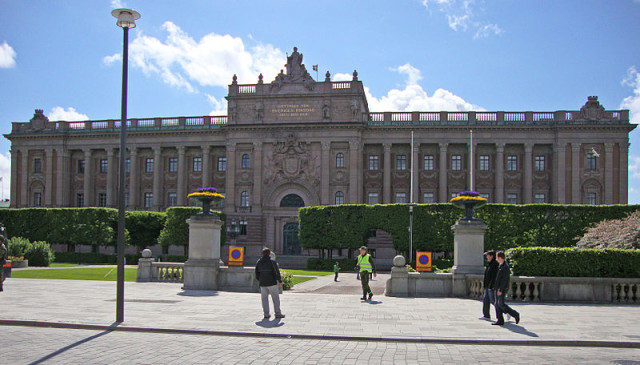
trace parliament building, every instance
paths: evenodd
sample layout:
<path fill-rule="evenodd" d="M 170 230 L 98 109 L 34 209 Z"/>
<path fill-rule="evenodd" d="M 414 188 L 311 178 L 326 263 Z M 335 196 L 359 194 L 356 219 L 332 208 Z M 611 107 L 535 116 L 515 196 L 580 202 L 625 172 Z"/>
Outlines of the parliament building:
<path fill-rule="evenodd" d="M 313 80 L 302 61 L 302 56 L 295 47 L 282 71 L 270 83 L 259 76 L 256 84 L 238 84 L 235 75 L 227 93 L 228 115 L 133 119 L 128 120 L 126 175 L 126 199 L 128 209 L 162 211 L 171 206 L 191 205 L 186 194 L 200 187 L 215 187 L 227 197 L 220 207 L 227 215 L 228 240 L 247 248 L 249 256 L 256 256 L 264 244 L 282 255 L 304 255 L 297 238 L 298 207 L 334 204 L 436 203 L 448 201 L 460 191 L 468 189 L 473 175 L 475 189 L 493 203 L 627 204 L 629 133 L 637 126 L 629 123 L 629 110 L 607 110 L 591 95 L 580 109 L 546 112 L 466 111 L 370 112 L 362 83 L 354 70 L 352 81 L 331 81 L 329 71 L 324 81 Z M 120 120 L 97 120 L 77 122 L 51 121 L 38 109 L 29 122 L 13 123 L 11 133 L 4 136 L 11 141 L 11 207 L 117 207 Z M 390 259 L 393 255 L 381 234 L 379 252 Z M 470 147 L 470 131 L 474 132 Z"/>

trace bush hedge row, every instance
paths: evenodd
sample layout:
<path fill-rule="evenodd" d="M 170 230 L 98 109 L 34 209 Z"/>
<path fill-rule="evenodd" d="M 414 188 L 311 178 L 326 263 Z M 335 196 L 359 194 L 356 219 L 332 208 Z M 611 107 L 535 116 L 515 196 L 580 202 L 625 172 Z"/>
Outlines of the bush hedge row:
<path fill-rule="evenodd" d="M 166 221 L 163 228 L 158 237 L 158 243 L 166 247 L 171 245 L 188 247 L 188 232 L 189 228 L 186 220 L 190 217 L 200 212 L 202 208 L 196 207 L 172 207 L 167 209 L 166 214 Z M 224 245 L 226 241 L 226 226 L 224 223 L 221 229 L 220 245 Z M 226 221 L 226 214 L 216 211 L 212 211 L 212 213 L 217 214 L 220 219 L 224 222 Z"/>
<path fill-rule="evenodd" d="M 639 209 L 640 205 L 617 205 L 599 206 L 535 204 L 522 205 L 490 204 L 476 211 L 476 216 L 488 225 L 485 237 L 485 249 L 503 249 L 540 246 L 567 247 L 574 246 L 586 229 L 605 219 L 619 219 Z M 299 210 L 300 231 L 299 235 L 302 246 L 309 249 L 330 249 L 334 248 L 355 249 L 365 243 L 372 229 L 381 229 L 391 234 L 394 247 L 401 252 L 408 251 L 409 231 L 409 212 L 406 204 L 390 204 L 388 205 L 349 205 L 304 207 Z M 426 204 L 414 206 L 413 248 L 417 250 L 440 252 L 453 250 L 453 233 L 450 227 L 463 216 L 463 211 L 449 204 Z"/>
<path fill-rule="evenodd" d="M 48 266 L 55 260 L 55 255 L 49 244 L 43 241 L 39 241 L 31 242 L 27 239 L 22 237 L 14 237 L 8 240 L 8 256 L 21 257 L 29 261 L 29 266 Z"/>
<path fill-rule="evenodd" d="M 506 255 L 508 260 L 511 264 L 513 275 L 527 276 L 572 277 L 596 277 L 619 278 L 640 278 L 640 250 L 610 249 L 590 249 L 568 248 L 536 247 L 523 247 L 507 250 Z"/>

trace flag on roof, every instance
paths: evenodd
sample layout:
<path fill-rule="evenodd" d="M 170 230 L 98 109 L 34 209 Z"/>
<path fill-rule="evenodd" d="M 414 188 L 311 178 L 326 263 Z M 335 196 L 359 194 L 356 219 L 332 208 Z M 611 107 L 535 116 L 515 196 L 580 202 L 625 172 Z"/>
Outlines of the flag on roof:
<path fill-rule="evenodd" d="M 312 66 L 313 70 L 314 71 L 318 71 L 318 65 L 317 64 Z"/>

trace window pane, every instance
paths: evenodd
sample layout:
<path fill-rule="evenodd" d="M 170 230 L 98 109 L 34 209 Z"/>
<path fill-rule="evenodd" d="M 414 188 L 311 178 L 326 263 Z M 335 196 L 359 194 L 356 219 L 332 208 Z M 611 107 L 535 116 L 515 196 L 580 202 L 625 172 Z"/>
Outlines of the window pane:
<path fill-rule="evenodd" d="M 511 155 L 507 156 L 507 171 L 517 171 L 517 156 L 515 155 Z"/>
<path fill-rule="evenodd" d="M 536 193 L 534 197 L 535 199 L 535 203 L 540 204 L 545 203 L 546 201 L 546 199 L 545 194 L 541 193 Z"/>
<path fill-rule="evenodd" d="M 458 171 L 462 170 L 462 157 L 459 155 L 453 155 L 451 158 L 451 169 L 454 171 Z"/>
<path fill-rule="evenodd" d="M 479 162 L 480 162 L 479 166 L 479 170 L 482 171 L 489 171 L 490 167 L 489 166 L 489 156 L 487 155 L 481 155 L 480 158 Z"/>
<path fill-rule="evenodd" d="M 344 193 L 341 191 L 337 191 L 335 195 L 335 204 L 338 205 L 344 204 Z"/>
<path fill-rule="evenodd" d="M 378 204 L 379 200 L 378 199 L 378 193 L 369 193 L 368 196 L 368 204 Z"/>
<path fill-rule="evenodd" d="M 200 157 L 195 157 L 193 158 L 193 162 L 192 171 L 195 172 L 201 172 L 202 170 L 202 158 Z"/>
<path fill-rule="evenodd" d="M 342 153 L 338 153 L 336 156 L 336 167 L 339 168 L 343 168 L 344 166 L 344 154 Z"/>
<path fill-rule="evenodd" d="M 397 155 L 396 158 L 396 170 L 406 170 L 407 162 L 407 156 L 405 155 Z"/>
<path fill-rule="evenodd" d="M 507 204 L 516 204 L 518 203 L 517 194 L 513 193 L 508 193 L 507 196 Z"/>
<path fill-rule="evenodd" d="M 38 158 L 36 159 L 34 159 L 34 173 L 41 173 L 42 171 L 42 160 Z"/>
<path fill-rule="evenodd" d="M 249 196 L 247 191 L 243 191 L 241 194 L 241 206 L 244 207 L 249 207 Z"/>
<path fill-rule="evenodd" d="M 370 155 L 369 158 L 369 170 L 379 170 L 379 156 L 375 155 Z"/>
<path fill-rule="evenodd" d="M 85 170 L 85 160 L 78 160 L 77 167 L 77 173 L 80 174 L 84 174 Z"/>
<path fill-rule="evenodd" d="M 153 194 L 151 193 L 144 193 L 144 207 L 147 208 L 151 208 L 153 204 Z"/>
<path fill-rule="evenodd" d="M 434 170 L 434 156 L 432 155 L 425 155 L 423 160 L 424 164 L 423 169 L 428 171 L 430 170 Z"/>
<path fill-rule="evenodd" d="M 108 160 L 104 159 L 101 159 L 100 162 L 100 173 L 107 173 L 108 171 Z"/>
<path fill-rule="evenodd" d="M 430 204 L 430 203 L 434 203 L 434 193 L 430 193 L 430 192 L 428 193 L 424 193 L 423 196 L 423 203 Z"/>
<path fill-rule="evenodd" d="M 146 158 L 145 161 L 145 172 L 148 173 L 152 173 L 154 168 L 154 160 L 151 158 Z"/>
<path fill-rule="evenodd" d="M 406 203 L 406 193 L 402 192 L 400 193 L 396 193 L 395 200 L 396 203 Z"/>
<path fill-rule="evenodd" d="M 218 170 L 219 172 L 223 172 L 226 171 L 226 165 L 227 161 L 226 157 L 219 157 L 218 160 Z"/>
<path fill-rule="evenodd" d="M 176 206 L 177 204 L 177 193 L 175 192 L 169 192 L 168 195 L 168 206 L 171 207 Z"/>
<path fill-rule="evenodd" d="M 178 160 L 177 158 L 169 158 L 169 172 L 177 172 L 177 168 Z"/>
<path fill-rule="evenodd" d="M 538 171 L 544 171 L 545 169 L 545 156 L 536 156 L 535 159 L 535 170 Z"/>
<path fill-rule="evenodd" d="M 244 154 L 243 153 L 241 162 L 241 166 L 243 169 L 247 169 L 250 168 L 250 158 L 248 154 Z"/>

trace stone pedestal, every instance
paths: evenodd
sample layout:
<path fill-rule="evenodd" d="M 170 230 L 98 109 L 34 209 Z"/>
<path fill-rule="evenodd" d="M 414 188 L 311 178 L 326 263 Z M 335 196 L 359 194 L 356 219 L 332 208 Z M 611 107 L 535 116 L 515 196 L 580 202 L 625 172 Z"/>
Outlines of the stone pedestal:
<path fill-rule="evenodd" d="M 452 228 L 454 232 L 454 265 L 451 270 L 453 278 L 453 296 L 467 296 L 466 275 L 473 274 L 484 274 L 484 261 L 483 257 L 484 251 L 484 234 L 487 228 L 486 224 L 479 220 L 459 220 Z"/>
<path fill-rule="evenodd" d="M 136 282 L 149 282 L 153 281 L 153 277 L 152 264 L 154 261 L 151 250 L 147 249 L 144 249 L 141 254 L 143 256 L 139 259 L 138 264 Z"/>
<path fill-rule="evenodd" d="M 189 254 L 188 259 L 184 266 L 184 289 L 189 290 L 218 290 L 218 273 L 220 265 L 220 232 L 223 222 L 215 215 L 196 215 L 188 219 L 189 229 Z"/>
<path fill-rule="evenodd" d="M 403 256 L 399 255 L 393 258 L 393 266 L 391 270 L 391 278 L 387 282 L 387 286 L 386 291 L 387 295 L 392 295 L 398 297 L 405 297 L 409 296 L 409 279 L 408 270 L 406 266 L 406 260 Z"/>

